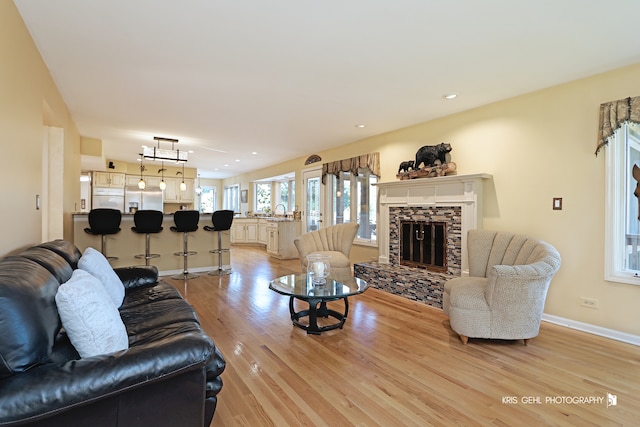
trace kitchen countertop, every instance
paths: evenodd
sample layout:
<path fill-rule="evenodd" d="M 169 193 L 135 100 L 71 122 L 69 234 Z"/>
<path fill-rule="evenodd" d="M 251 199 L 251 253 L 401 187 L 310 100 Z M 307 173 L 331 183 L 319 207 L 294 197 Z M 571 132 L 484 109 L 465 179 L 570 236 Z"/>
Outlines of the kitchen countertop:
<path fill-rule="evenodd" d="M 273 217 L 253 216 L 235 216 L 234 219 L 238 219 L 243 220 L 241 219 L 254 220 L 264 220 L 272 222 L 300 222 L 300 220 L 296 220 L 292 218 L 278 217 Z"/>
<path fill-rule="evenodd" d="M 85 216 L 89 214 L 89 212 L 72 212 L 72 215 L 85 215 Z M 124 212 L 122 212 L 122 216 L 134 216 L 134 213 Z M 206 215 L 204 216 L 208 215 L 210 216 L 213 214 L 211 213 L 200 213 L 201 216 Z M 172 215 L 175 213 L 163 213 L 163 215 Z"/>

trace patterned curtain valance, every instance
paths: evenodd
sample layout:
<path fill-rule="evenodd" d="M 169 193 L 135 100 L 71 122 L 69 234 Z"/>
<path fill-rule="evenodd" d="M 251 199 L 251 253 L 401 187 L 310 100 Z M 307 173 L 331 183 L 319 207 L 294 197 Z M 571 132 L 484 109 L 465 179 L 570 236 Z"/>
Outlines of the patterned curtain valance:
<path fill-rule="evenodd" d="M 597 155 L 600 149 L 607 144 L 609 139 L 623 123 L 628 122 L 640 123 L 640 97 L 630 97 L 619 100 L 602 104 L 601 103 L 600 110 L 599 137 L 595 154 Z"/>
<path fill-rule="evenodd" d="M 354 176 L 358 176 L 358 169 L 367 169 L 375 176 L 380 177 L 380 173 L 379 152 L 372 153 L 328 163 L 324 163 L 322 167 L 322 183 L 326 184 L 326 176 L 330 174 L 333 175 L 338 176 L 340 172 L 351 172 Z"/>

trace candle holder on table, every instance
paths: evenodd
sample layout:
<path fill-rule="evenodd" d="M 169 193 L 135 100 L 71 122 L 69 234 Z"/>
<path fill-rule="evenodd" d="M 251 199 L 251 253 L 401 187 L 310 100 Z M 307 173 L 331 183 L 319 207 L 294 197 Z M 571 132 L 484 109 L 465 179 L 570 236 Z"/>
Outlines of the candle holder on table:
<path fill-rule="evenodd" d="M 312 280 L 313 286 L 321 286 L 325 284 L 328 276 L 330 272 L 330 255 L 320 254 L 311 254 L 307 256 L 307 274 Z"/>

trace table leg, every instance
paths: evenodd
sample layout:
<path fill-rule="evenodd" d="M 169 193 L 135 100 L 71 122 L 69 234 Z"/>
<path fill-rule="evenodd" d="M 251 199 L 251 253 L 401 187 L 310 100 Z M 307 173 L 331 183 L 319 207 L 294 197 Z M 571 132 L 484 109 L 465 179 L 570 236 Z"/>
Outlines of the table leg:
<path fill-rule="evenodd" d="M 327 308 L 327 300 L 318 298 L 300 299 L 309 303 L 309 309 L 295 312 L 294 305 L 294 297 L 290 297 L 289 307 L 291 318 L 294 324 L 299 327 L 306 330 L 308 334 L 312 334 L 319 335 L 321 332 L 338 328 L 342 329 L 347 317 L 348 311 L 348 300 L 346 297 L 337 299 L 343 299 L 345 306 L 345 312 L 343 313 Z M 318 326 L 317 321 L 318 317 L 328 318 L 330 316 L 335 318 L 339 321 L 330 325 L 322 326 Z M 300 318 L 309 316 L 308 324 L 300 323 Z"/>

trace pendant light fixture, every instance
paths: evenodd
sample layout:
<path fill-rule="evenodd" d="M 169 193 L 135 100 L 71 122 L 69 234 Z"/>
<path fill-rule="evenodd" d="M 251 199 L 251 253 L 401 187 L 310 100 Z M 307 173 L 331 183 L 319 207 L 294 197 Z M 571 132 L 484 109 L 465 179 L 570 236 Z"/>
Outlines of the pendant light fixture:
<path fill-rule="evenodd" d="M 166 188 L 166 183 L 164 180 L 164 170 L 165 170 L 164 166 L 164 162 L 162 160 L 161 165 L 161 181 L 159 185 L 159 187 L 163 192 Z"/>
<path fill-rule="evenodd" d="M 143 178 L 143 173 L 144 169 L 143 162 L 143 156 L 141 153 L 140 162 L 140 179 L 138 183 L 138 188 L 141 190 L 145 189 L 146 185 L 146 184 Z"/>
<path fill-rule="evenodd" d="M 180 189 L 181 191 L 185 191 L 186 189 L 186 184 L 184 181 L 185 167 L 183 162 L 182 167 L 182 181 L 180 184 Z"/>
<path fill-rule="evenodd" d="M 198 196 L 201 195 L 202 191 L 202 187 L 200 185 L 200 174 L 197 174 L 198 184 L 197 182 L 197 187 L 195 188 L 195 192 Z"/>
<path fill-rule="evenodd" d="M 187 152 L 174 149 L 176 143 L 178 143 L 178 139 L 159 137 L 152 138 L 157 142 L 157 147 L 144 147 L 143 154 L 145 158 L 158 161 L 164 160 L 176 162 L 186 162 L 188 158 Z M 162 142 L 171 143 L 171 149 L 164 149 L 160 148 L 160 143 Z"/>

